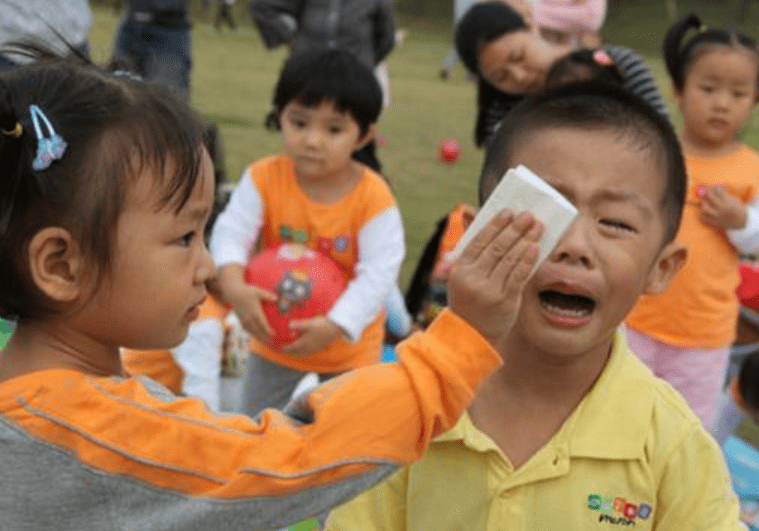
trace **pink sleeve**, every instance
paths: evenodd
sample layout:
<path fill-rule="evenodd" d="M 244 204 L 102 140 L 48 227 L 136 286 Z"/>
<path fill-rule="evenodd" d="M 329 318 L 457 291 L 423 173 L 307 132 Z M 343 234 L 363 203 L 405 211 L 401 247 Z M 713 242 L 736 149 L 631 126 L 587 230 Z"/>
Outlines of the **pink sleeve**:
<path fill-rule="evenodd" d="M 583 1 L 567 0 L 539 0 L 534 7 L 534 19 L 537 26 L 563 32 L 573 33 L 586 32 L 598 32 L 602 26 L 606 15 L 606 0 L 587 0 Z"/>

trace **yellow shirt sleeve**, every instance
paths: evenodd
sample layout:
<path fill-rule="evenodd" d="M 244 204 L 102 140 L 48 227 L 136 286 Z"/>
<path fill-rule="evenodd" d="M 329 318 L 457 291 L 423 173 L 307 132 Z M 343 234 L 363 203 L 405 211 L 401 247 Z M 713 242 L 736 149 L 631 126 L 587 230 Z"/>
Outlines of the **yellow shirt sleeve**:
<path fill-rule="evenodd" d="M 663 455 L 659 462 L 661 466 L 659 482 L 658 505 L 655 530 L 662 531 L 677 529 L 687 529 L 691 531 L 746 531 L 744 525 L 739 522 L 739 507 L 737 499 L 733 493 L 729 472 L 720 448 L 701 426 L 697 424 L 668 455 Z"/>
<path fill-rule="evenodd" d="M 332 511 L 326 523 L 325 531 L 406 531 L 406 500 L 408 488 L 408 468 L 403 468 L 374 488 L 362 494 L 350 502 Z"/>

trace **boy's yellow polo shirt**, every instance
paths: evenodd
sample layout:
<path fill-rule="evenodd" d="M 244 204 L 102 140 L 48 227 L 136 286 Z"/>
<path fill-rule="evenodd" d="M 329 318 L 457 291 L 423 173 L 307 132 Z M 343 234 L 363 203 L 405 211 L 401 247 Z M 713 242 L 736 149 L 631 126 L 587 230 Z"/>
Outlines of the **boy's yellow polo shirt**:
<path fill-rule="evenodd" d="M 454 428 L 434 441 L 421 461 L 399 472 L 384 483 L 332 513 L 327 531 L 574 531 L 630 529 L 643 530 L 744 530 L 722 452 L 677 392 L 664 381 L 656 378 L 628 349 L 623 335 L 618 331 L 610 359 L 594 387 L 549 443 L 516 471 L 495 444 L 464 416 Z"/>

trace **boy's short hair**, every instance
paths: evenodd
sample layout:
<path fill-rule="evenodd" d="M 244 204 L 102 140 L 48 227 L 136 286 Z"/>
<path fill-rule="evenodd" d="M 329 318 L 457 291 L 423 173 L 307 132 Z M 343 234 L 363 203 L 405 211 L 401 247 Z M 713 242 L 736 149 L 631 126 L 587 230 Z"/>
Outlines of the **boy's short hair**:
<path fill-rule="evenodd" d="M 279 114 L 293 100 L 309 107 L 316 106 L 324 102 L 332 102 L 341 111 L 350 113 L 359 125 L 362 135 L 366 133 L 371 125 L 377 122 L 382 108 L 382 90 L 373 72 L 350 52 L 339 49 L 325 49 L 321 48 L 297 53 L 288 59 L 284 65 L 274 92 L 274 106 Z"/>
<path fill-rule="evenodd" d="M 564 85 L 526 99 L 509 112 L 488 144 L 479 185 L 479 197 L 481 204 L 487 199 L 486 195 L 507 170 L 513 165 L 512 156 L 520 141 L 540 130 L 563 127 L 584 130 L 610 129 L 636 146 L 650 150 L 661 163 L 666 175 L 660 206 L 665 226 L 663 244 L 671 241 L 678 230 L 685 200 L 686 186 L 686 171 L 678 139 L 669 121 L 652 108 L 649 104 L 623 88 L 610 84 L 591 81 Z"/>

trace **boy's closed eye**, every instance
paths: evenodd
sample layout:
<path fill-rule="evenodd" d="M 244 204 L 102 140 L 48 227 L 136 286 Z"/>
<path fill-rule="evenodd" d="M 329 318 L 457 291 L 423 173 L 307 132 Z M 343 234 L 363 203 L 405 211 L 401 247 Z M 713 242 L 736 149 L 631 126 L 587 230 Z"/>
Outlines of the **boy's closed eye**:
<path fill-rule="evenodd" d="M 607 218 L 600 218 L 599 223 L 608 229 L 616 232 L 623 233 L 635 233 L 636 229 L 632 225 L 625 221 L 617 219 Z"/>

